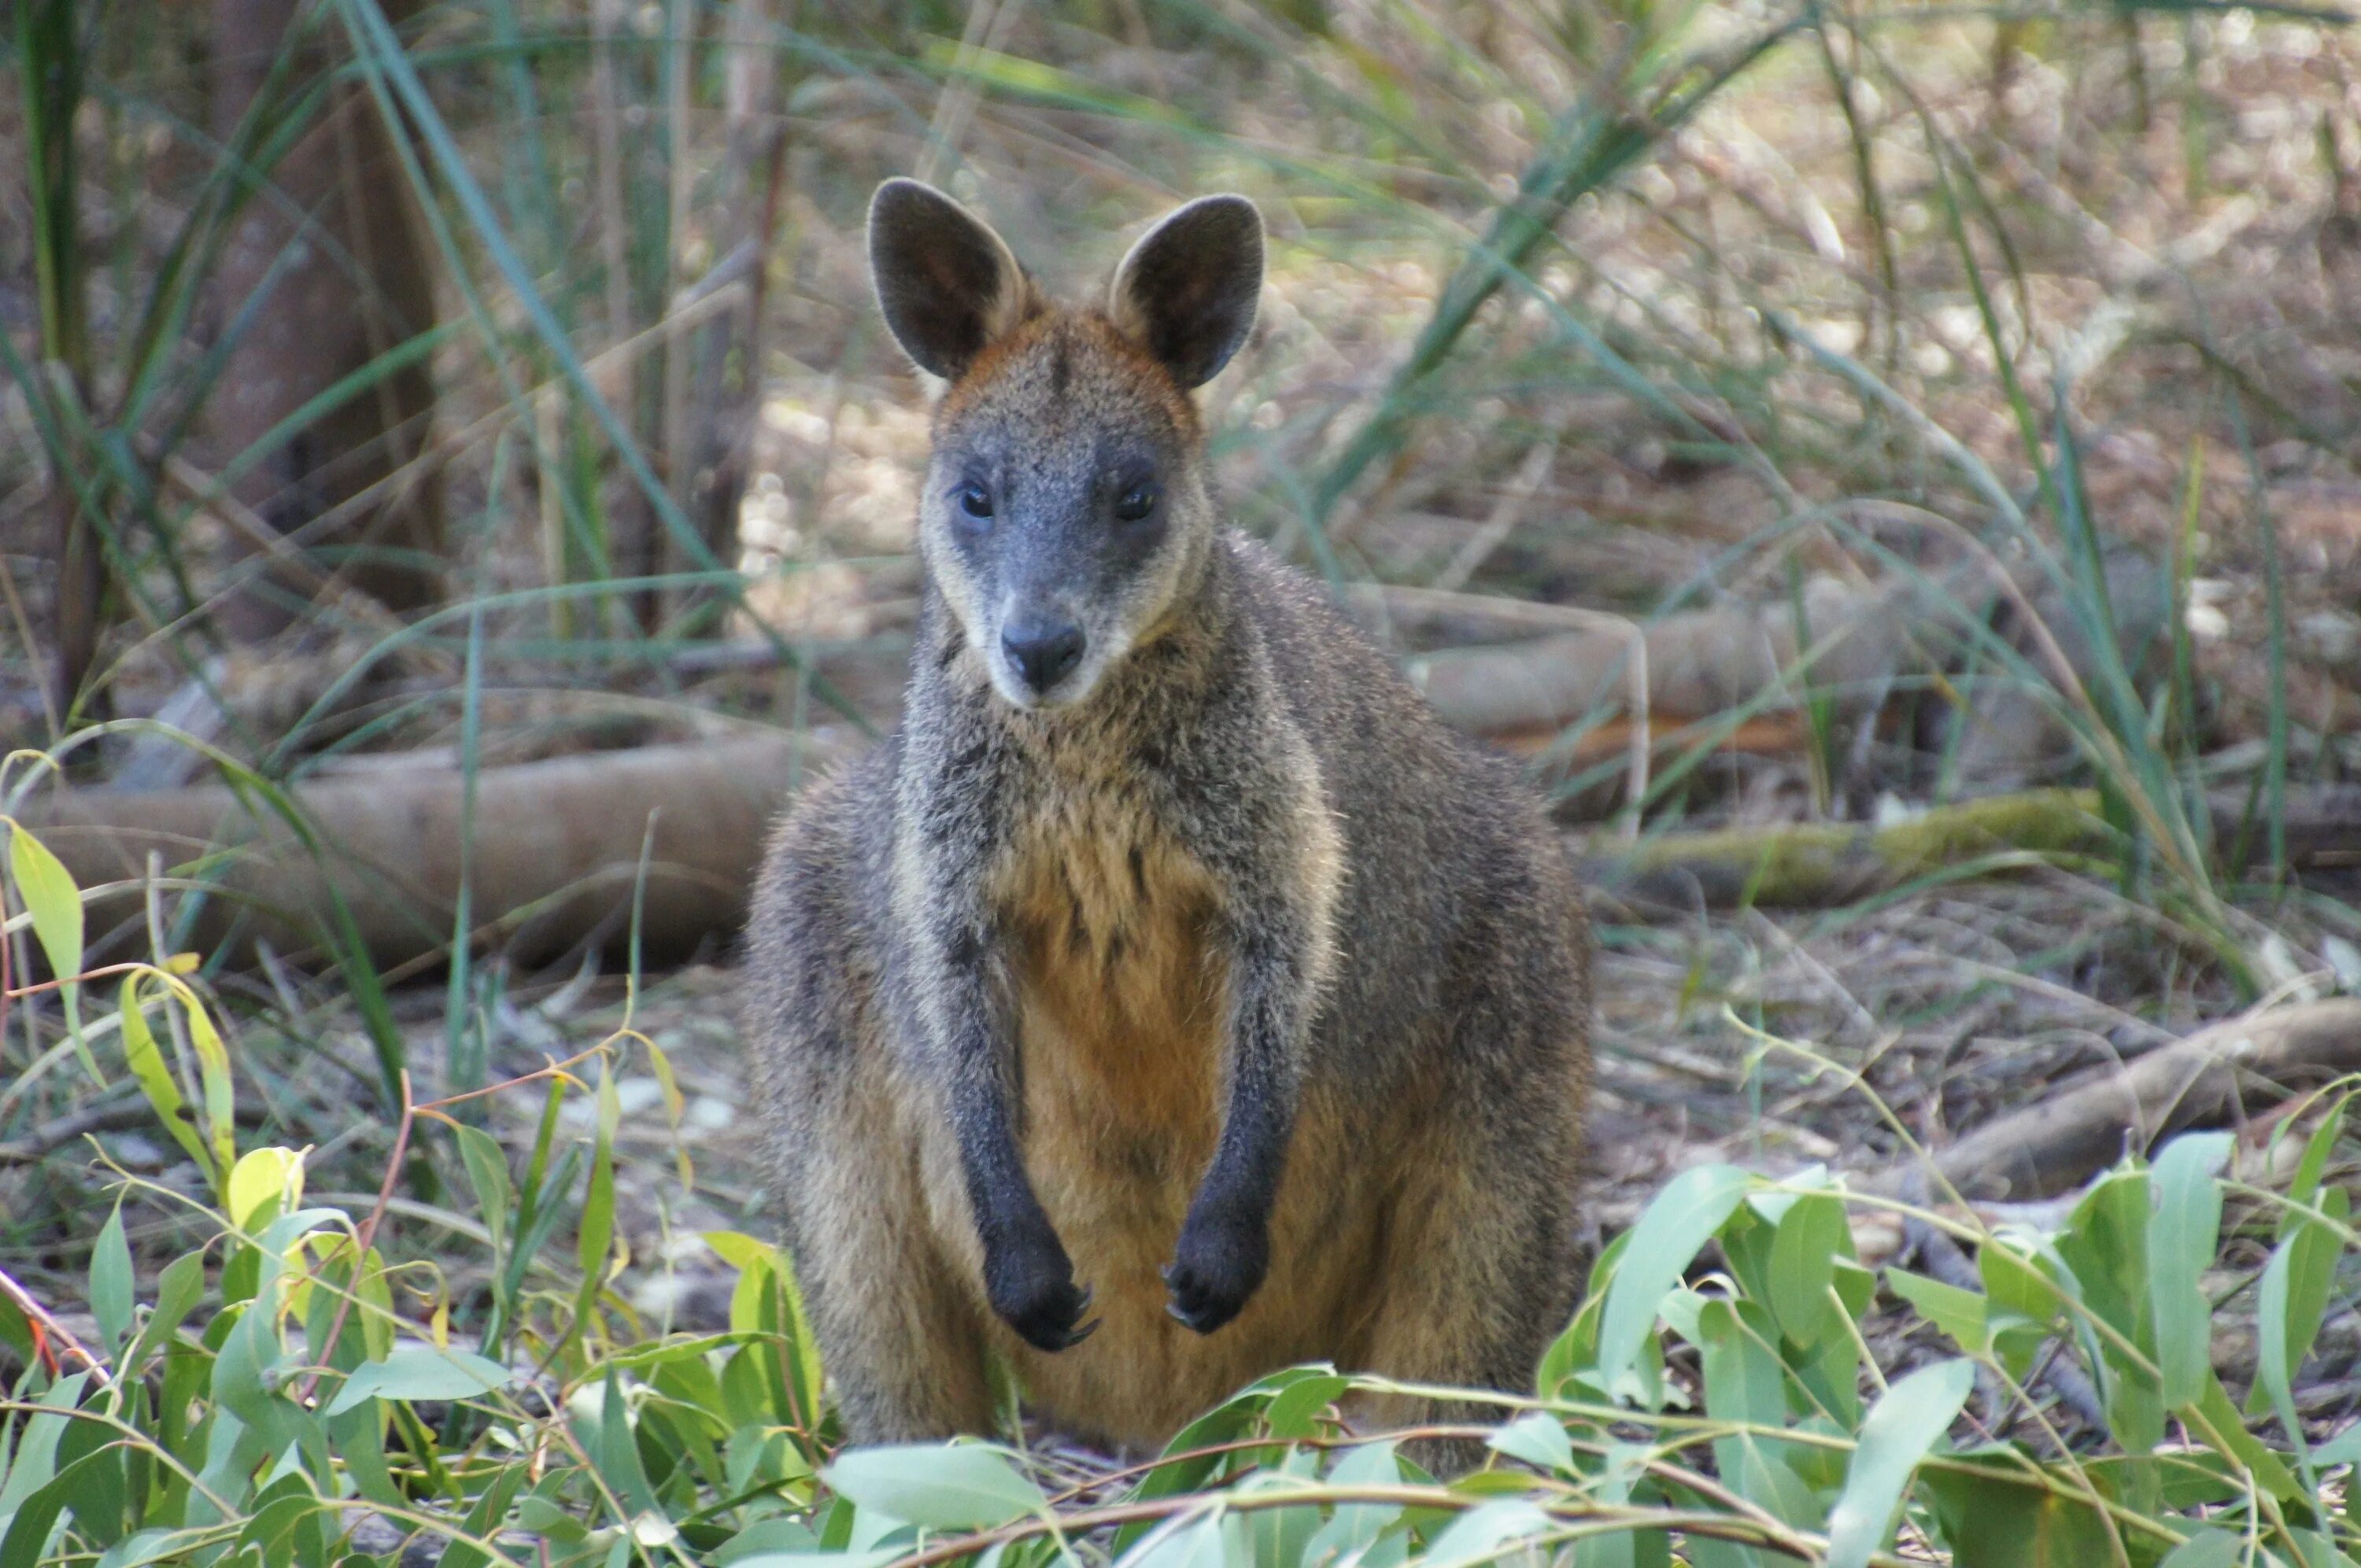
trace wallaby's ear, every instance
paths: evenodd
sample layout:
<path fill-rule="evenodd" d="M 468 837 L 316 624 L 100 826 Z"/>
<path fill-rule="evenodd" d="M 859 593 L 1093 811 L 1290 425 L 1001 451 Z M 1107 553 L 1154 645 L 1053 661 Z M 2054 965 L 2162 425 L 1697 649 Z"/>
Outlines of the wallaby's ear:
<path fill-rule="evenodd" d="M 887 326 L 905 352 L 920 368 L 948 379 L 956 379 L 985 345 L 1023 321 L 1032 297 L 1031 286 L 1008 247 L 991 228 L 941 192 L 916 180 L 896 177 L 883 183 L 873 197 L 868 222 L 868 249 L 873 285 Z"/>
<path fill-rule="evenodd" d="M 1117 269 L 1111 287 L 1109 312 L 1116 325 L 1137 339 L 1187 387 L 1197 387 L 1217 374 L 1246 339 L 1255 320 L 1264 271 L 1264 234 L 1258 211 L 1246 197 L 1226 194 L 1204 197 L 1185 204 L 1159 222 L 1136 243 Z"/>

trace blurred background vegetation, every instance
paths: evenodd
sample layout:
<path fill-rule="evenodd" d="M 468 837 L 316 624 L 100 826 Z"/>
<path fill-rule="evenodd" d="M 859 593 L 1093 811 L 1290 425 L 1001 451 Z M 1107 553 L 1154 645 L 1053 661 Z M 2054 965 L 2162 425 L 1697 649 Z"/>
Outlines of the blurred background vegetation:
<path fill-rule="evenodd" d="M 402 1091 L 456 1094 L 633 1026 L 666 1054 L 621 1083 L 617 1201 L 639 1310 L 693 1314 L 713 1261 L 694 1232 L 753 1224 L 725 959 L 762 817 L 805 773 L 890 725 L 919 582 L 909 543 L 928 393 L 878 328 L 862 264 L 861 219 L 879 178 L 917 172 L 977 206 L 1057 291 L 1094 289 L 1137 226 L 1191 193 L 1246 192 L 1270 225 L 1272 273 L 1255 343 L 1205 396 L 1235 520 L 1332 583 L 1459 723 L 1530 758 L 1599 889 L 1603 1230 L 1675 1169 L 1711 1157 L 1876 1164 L 1899 1149 L 1893 1127 L 1747 1033 L 1806 1037 L 1864 1078 L 1927 1143 L 2244 1006 L 2361 990 L 2361 42 L 2333 6 L 1741 0 L 1093 0 L 899 5 L 842 0 L 5 0 L 0 185 L 0 714 L 7 801 L 88 892 L 91 963 L 202 950 L 267 1140 L 313 1145 L 313 1189 L 374 1185 Z M 128 1086 L 93 1083 L 60 997 L 34 989 L 0 1019 L 0 1261 L 78 1281 L 99 1193 L 84 1141 L 164 1183 L 194 1179 Z M 439 1134 L 409 1148 L 415 1251 L 465 1233 Z M 495 1100 L 463 1113 L 530 1143 L 536 1107 Z M 486 1310 L 490 1277 L 450 1261 L 459 1319 Z M 39 966 L 17 914 L 12 972 Z"/>

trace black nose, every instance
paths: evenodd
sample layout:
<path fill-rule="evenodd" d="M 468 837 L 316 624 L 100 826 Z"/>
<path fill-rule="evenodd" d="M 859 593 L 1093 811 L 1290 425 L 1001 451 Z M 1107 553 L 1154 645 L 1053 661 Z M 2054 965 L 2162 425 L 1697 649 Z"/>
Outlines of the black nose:
<path fill-rule="evenodd" d="M 1035 694 L 1047 692 L 1078 663 L 1086 642 L 1080 627 L 1065 622 L 1013 624 L 1005 627 L 1002 639 L 1005 653 Z"/>

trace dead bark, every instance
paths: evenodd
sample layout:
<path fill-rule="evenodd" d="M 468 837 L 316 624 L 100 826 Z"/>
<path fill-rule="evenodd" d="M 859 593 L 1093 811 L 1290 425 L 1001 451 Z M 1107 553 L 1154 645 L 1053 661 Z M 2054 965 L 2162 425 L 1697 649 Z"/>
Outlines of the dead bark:
<path fill-rule="evenodd" d="M 625 938 L 644 858 L 641 914 L 645 957 L 678 955 L 738 927 L 771 813 L 832 751 L 808 737 L 776 734 L 725 742 L 649 747 L 485 770 L 477 780 L 472 858 L 466 867 L 478 938 L 499 938 L 528 959 Z M 203 950 L 247 954 L 258 938 L 291 955 L 314 950 L 334 894 L 345 900 L 359 938 L 381 967 L 403 964 L 446 949 L 462 875 L 463 775 L 453 769 L 399 766 L 310 783 L 295 793 L 322 848 L 316 855 L 267 806 L 218 785 L 140 795 L 66 790 L 31 803 L 19 819 L 60 856 L 83 889 L 104 887 L 92 905 L 93 927 L 138 916 L 150 855 L 170 869 L 219 854 L 204 875 L 219 888 L 192 939 Z"/>
<path fill-rule="evenodd" d="M 2361 999 L 2308 1003 L 2216 1024 L 2122 1068 L 2103 1068 L 2052 1089 L 2034 1102 L 1972 1131 L 1934 1152 L 1935 1170 L 1965 1196 L 2026 1199 L 2068 1191 L 2114 1161 L 2129 1146 L 2143 1151 L 2171 1131 L 2236 1121 L 2247 1112 L 2361 1069 Z"/>
<path fill-rule="evenodd" d="M 320 117 L 266 174 L 270 188 L 247 193 L 220 258 L 217 317 L 226 332 L 259 296 L 206 412 L 212 436 L 225 457 L 249 451 L 314 397 L 434 324 L 429 244 L 386 125 L 363 82 L 332 86 Z M 311 421 L 247 474 L 236 495 L 280 534 L 298 537 L 320 565 L 394 609 L 413 609 L 438 598 L 445 533 L 440 476 L 423 461 L 434 394 L 426 366 L 413 362 Z M 285 48 L 301 50 L 300 85 L 334 63 L 329 30 L 304 20 L 300 0 L 214 0 L 213 93 L 215 131 L 226 144 Z M 276 564 L 262 567 L 222 609 L 224 629 L 236 641 L 260 641 L 286 628 L 309 602 L 313 583 Z M 346 521 L 323 530 L 314 520 L 396 473 L 403 478 Z M 419 8 L 417 0 L 385 0 L 387 16 L 398 25 Z M 235 538 L 237 557 L 251 561 L 257 547 Z"/>

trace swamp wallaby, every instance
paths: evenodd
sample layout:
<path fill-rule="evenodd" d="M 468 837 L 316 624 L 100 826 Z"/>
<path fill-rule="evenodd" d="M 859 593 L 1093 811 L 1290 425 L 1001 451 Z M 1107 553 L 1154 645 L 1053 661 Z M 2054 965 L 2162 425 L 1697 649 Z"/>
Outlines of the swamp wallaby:
<path fill-rule="evenodd" d="M 1249 335 L 1263 277 L 1263 227 L 1247 200 L 1216 195 L 1180 207 L 1131 247 L 1099 308 L 1046 301 L 995 233 L 940 192 L 900 179 L 880 188 L 870 213 L 869 258 L 885 322 L 913 360 L 950 385 L 937 408 L 917 532 L 927 581 L 902 723 L 894 737 L 804 795 L 775 832 L 753 901 L 747 975 L 752 1048 L 777 1203 L 851 1438 L 885 1442 L 991 1430 L 987 1352 L 1005 1354 L 1034 1405 L 1059 1428 L 1126 1449 L 1150 1445 L 1258 1375 L 1309 1359 L 1416 1381 L 1522 1390 L 1574 1299 L 1576 1163 L 1588 1072 L 1588 930 L 1561 849 L 1513 767 L 1453 736 L 1315 586 L 1224 522 L 1191 389 L 1215 375 Z"/>

